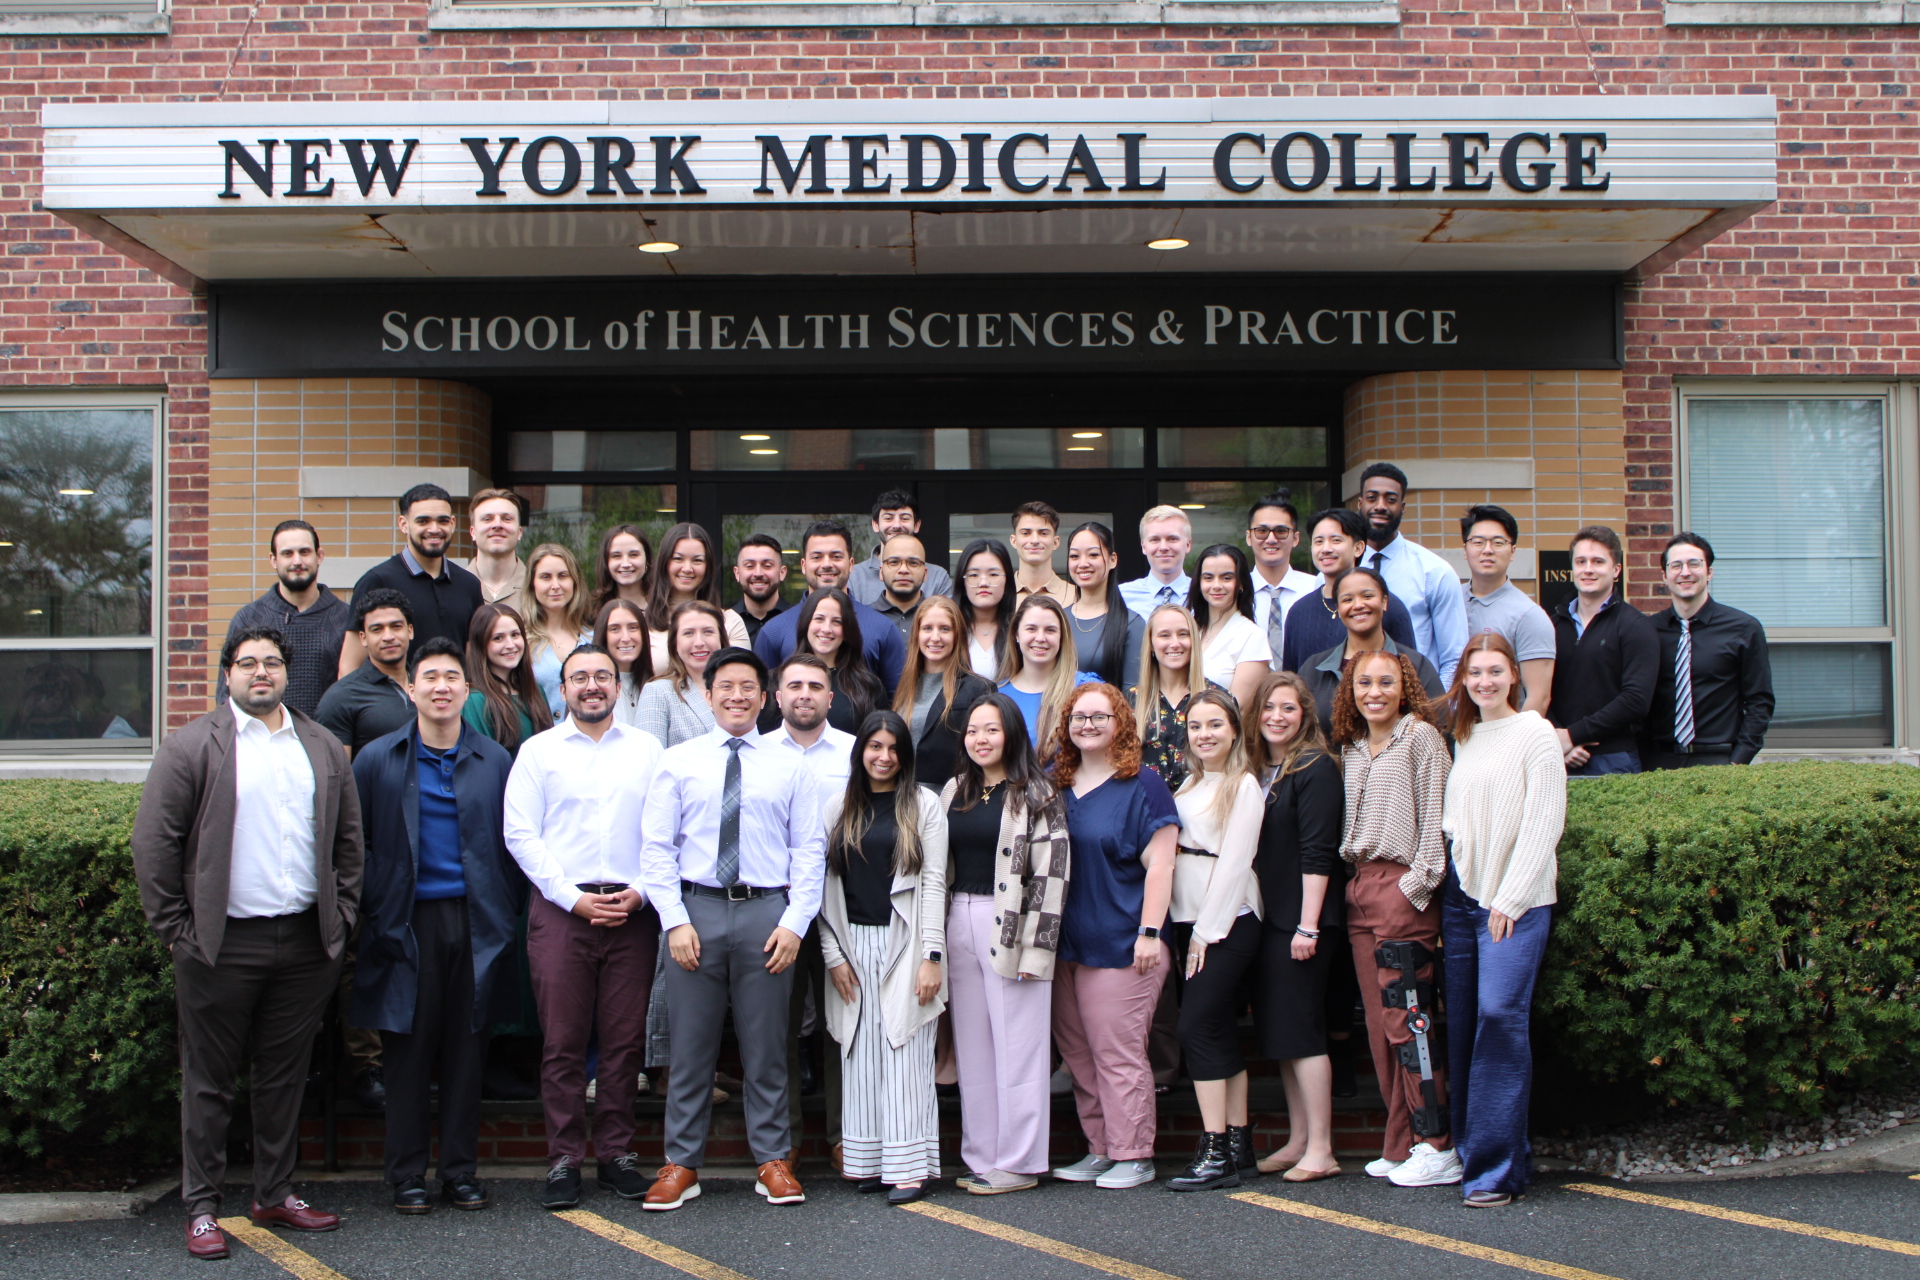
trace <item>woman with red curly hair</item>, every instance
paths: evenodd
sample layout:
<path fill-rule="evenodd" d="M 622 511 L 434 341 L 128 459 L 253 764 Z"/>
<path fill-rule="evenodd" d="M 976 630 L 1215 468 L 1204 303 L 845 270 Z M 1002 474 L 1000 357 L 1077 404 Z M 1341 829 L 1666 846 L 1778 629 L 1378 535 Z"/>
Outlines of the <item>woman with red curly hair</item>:
<path fill-rule="evenodd" d="M 1414 663 L 1407 654 L 1373 651 L 1354 656 L 1333 699 L 1332 738 L 1341 753 L 1346 801 L 1340 855 L 1356 869 L 1347 887 L 1347 926 L 1365 1014 L 1370 1051 L 1388 1114 L 1381 1157 L 1365 1166 L 1367 1174 L 1410 1187 L 1459 1183 L 1463 1169 L 1450 1139 L 1443 1063 L 1432 1061 L 1434 1100 L 1428 1103 L 1420 1071 L 1403 1067 L 1399 1050 L 1415 1040 L 1402 1007 L 1389 1007 L 1382 997 L 1406 975 L 1378 963 L 1375 951 L 1390 940 L 1429 953 L 1413 974 L 1424 1003 L 1431 1002 L 1432 954 L 1439 940 L 1441 917 L 1437 893 L 1447 869 L 1443 808 L 1451 761 Z"/>
<path fill-rule="evenodd" d="M 1089 1153 L 1079 1161 L 1053 1170 L 1053 1177 L 1115 1190 L 1141 1186 L 1154 1180 L 1155 1095 L 1147 1039 L 1171 955 L 1161 936 L 1167 927 L 1179 817 L 1173 797 L 1155 772 L 1141 769 L 1141 740 L 1132 710 L 1120 689 L 1100 681 L 1077 687 L 1047 747 L 1051 779 L 1065 801 L 1074 875 L 1068 891 L 1053 985 L 1052 1025 L 1055 1042 L 1069 1070 Z"/>

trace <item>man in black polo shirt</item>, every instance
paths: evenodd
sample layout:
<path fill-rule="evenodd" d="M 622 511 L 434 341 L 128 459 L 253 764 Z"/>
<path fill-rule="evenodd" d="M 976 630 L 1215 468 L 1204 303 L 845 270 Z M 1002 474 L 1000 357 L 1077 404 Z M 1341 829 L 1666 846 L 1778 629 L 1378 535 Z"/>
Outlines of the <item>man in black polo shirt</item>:
<path fill-rule="evenodd" d="M 1649 769 L 1750 763 L 1761 749 L 1775 705 L 1765 631 L 1758 619 L 1710 598 L 1714 553 L 1704 537 L 1683 531 L 1670 539 L 1661 557 L 1672 606 L 1652 619 L 1660 641 L 1660 663 L 1646 729 L 1649 748 L 1642 757 Z"/>
<path fill-rule="evenodd" d="M 355 632 L 370 660 L 337 681 L 320 701 L 315 718 L 341 741 L 352 755 L 376 739 L 414 722 L 415 708 L 408 690 L 406 669 L 415 635 L 412 610 L 406 596 L 390 588 L 357 591 L 354 600 Z"/>
<path fill-rule="evenodd" d="M 1618 534 L 1606 526 L 1590 526 L 1577 531 L 1571 542 L 1572 577 L 1578 595 L 1552 612 L 1556 646 L 1549 717 L 1558 734 L 1568 775 L 1593 776 L 1642 771 L 1637 740 L 1650 705 L 1660 660 L 1660 644 L 1651 619 L 1623 599 L 1619 588 L 1624 558 Z"/>
<path fill-rule="evenodd" d="M 465 647 L 470 620 L 483 602 L 482 584 L 472 572 L 445 559 L 454 534 L 453 500 L 445 489 L 432 484 L 419 484 L 399 498 L 399 530 L 407 542 L 400 552 L 365 572 L 353 590 L 356 597 L 376 587 L 398 590 L 410 603 L 415 632 L 408 653 L 401 659 L 400 671 L 426 639 L 445 638 Z M 351 635 L 343 648 L 342 674 L 360 664 L 361 656 Z"/>
<path fill-rule="evenodd" d="M 337 679 L 342 641 L 352 622 L 352 608 L 317 580 L 324 557 L 316 530 L 304 520 L 285 520 L 270 535 L 270 562 L 278 583 L 258 599 L 240 608 L 229 623 L 228 637 L 251 628 L 271 627 L 286 637 L 291 647 L 285 704 L 313 717 L 322 697 Z M 226 702 L 226 683 L 216 682 L 217 701 Z"/>

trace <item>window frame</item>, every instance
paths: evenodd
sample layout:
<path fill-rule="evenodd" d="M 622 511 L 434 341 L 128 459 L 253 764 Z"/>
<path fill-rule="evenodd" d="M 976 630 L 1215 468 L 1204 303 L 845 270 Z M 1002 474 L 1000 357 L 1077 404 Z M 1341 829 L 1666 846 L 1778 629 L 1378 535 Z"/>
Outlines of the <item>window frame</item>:
<path fill-rule="evenodd" d="M 103 4 L 96 8 L 72 2 L 35 7 L 30 1 L 17 7 L 0 11 L 0 37 L 51 35 L 95 36 L 118 35 L 171 35 L 171 0 L 147 0 L 144 9 L 136 10 L 129 4 Z"/>
<path fill-rule="evenodd" d="M 992 26 L 1259 24 L 1300 26 L 1343 25 L 1393 26 L 1401 22 L 1399 0 L 1120 0 L 1115 4 L 1082 0 L 970 0 L 954 4 L 917 3 L 907 0 L 824 3 L 819 0 L 429 0 L 428 30 L 827 28 Z"/>
<path fill-rule="evenodd" d="M 1920 24 L 1920 4 L 1910 0 L 1664 0 L 1664 23 L 1670 27 L 1731 26 L 1907 26 Z"/>
<path fill-rule="evenodd" d="M 0 391 L 0 410 L 143 409 L 153 415 L 150 514 L 152 528 L 149 630 L 145 636 L 75 637 L 0 637 L 0 652 L 105 651 L 147 650 L 149 655 L 152 723 L 147 728 L 147 746 L 115 745 L 126 740 L 106 739 L 99 744 L 49 746 L 35 741 L 0 742 L 0 764 L 35 756 L 78 760 L 136 757 L 149 760 L 165 733 L 166 718 L 163 627 L 168 586 L 165 575 L 168 530 L 164 520 L 168 479 L 166 442 L 168 401 L 164 391 L 133 388 L 117 389 L 27 390 L 8 388 Z"/>
<path fill-rule="evenodd" d="M 1693 402 L 1705 400 L 1880 400 L 1882 407 L 1883 476 L 1882 513 L 1884 534 L 1885 624 L 1871 627 L 1765 627 L 1769 647 L 1792 645 L 1876 644 L 1888 649 L 1891 673 L 1889 744 L 1880 746 L 1803 746 L 1793 742 L 1766 749 L 1769 755 L 1862 757 L 1886 755 L 1908 747 L 1908 728 L 1920 722 L 1920 655 L 1911 652 L 1920 630 L 1910 612 L 1920 608 L 1920 594 L 1906 591 L 1903 580 L 1910 566 L 1920 565 L 1920 521 L 1906 511 L 1920 492 L 1912 474 L 1917 455 L 1911 441 L 1916 383 L 1903 380 L 1741 380 L 1676 380 L 1674 389 L 1675 531 L 1691 529 L 1690 413 Z M 1711 530 L 1698 530 L 1711 540 Z"/>

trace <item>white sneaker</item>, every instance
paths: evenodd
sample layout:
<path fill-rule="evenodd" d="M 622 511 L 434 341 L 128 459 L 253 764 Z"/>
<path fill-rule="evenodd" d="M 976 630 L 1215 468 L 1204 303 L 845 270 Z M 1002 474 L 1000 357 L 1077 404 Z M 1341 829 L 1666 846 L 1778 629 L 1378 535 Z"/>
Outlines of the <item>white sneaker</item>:
<path fill-rule="evenodd" d="M 1128 1189 L 1153 1182 L 1156 1177 L 1155 1165 L 1151 1159 L 1135 1159 L 1118 1162 L 1095 1179 L 1095 1186 L 1104 1189 Z"/>
<path fill-rule="evenodd" d="M 1419 1187 L 1458 1184 L 1463 1178 L 1463 1165 L 1454 1150 L 1438 1151 L 1425 1142 L 1413 1146 L 1408 1160 L 1390 1172 L 1387 1177 L 1394 1185 L 1404 1187 Z"/>
<path fill-rule="evenodd" d="M 1074 1088 L 1073 1076 L 1069 1070 L 1064 1064 L 1052 1073 L 1049 1084 L 1050 1094 L 1054 1096 L 1065 1096 L 1071 1094 Z"/>
<path fill-rule="evenodd" d="M 638 1095 L 643 1096 L 649 1092 L 650 1087 L 650 1083 L 648 1075 L 645 1071 L 638 1072 L 637 1085 L 637 1091 Z"/>
<path fill-rule="evenodd" d="M 1364 1170 L 1367 1175 L 1374 1178 L 1386 1178 L 1404 1162 L 1389 1161 L 1383 1157 L 1369 1162 Z"/>
<path fill-rule="evenodd" d="M 591 1102 L 596 1101 L 597 1093 L 597 1078 L 588 1080 L 586 1084 L 584 1096 L 586 1101 Z"/>
<path fill-rule="evenodd" d="M 1109 1170 L 1115 1167 L 1114 1161 L 1100 1154 L 1089 1154 L 1073 1164 L 1056 1168 L 1051 1171 L 1051 1176 L 1058 1180 L 1073 1182 L 1085 1182 L 1094 1181 Z"/>

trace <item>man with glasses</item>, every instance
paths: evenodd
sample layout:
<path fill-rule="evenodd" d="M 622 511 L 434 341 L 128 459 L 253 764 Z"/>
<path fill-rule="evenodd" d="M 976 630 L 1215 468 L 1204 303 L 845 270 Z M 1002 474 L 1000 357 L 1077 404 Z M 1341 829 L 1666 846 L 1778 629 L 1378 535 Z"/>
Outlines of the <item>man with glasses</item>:
<path fill-rule="evenodd" d="M 821 520 L 808 527 L 802 540 L 801 569 L 809 591 L 831 588 L 845 588 L 851 564 L 851 534 L 844 524 L 833 520 Z M 868 668 L 881 678 L 890 699 L 897 685 L 905 663 L 906 647 L 900 632 L 884 614 L 856 600 L 852 601 Z M 753 649 L 767 668 L 776 670 L 795 649 L 797 622 L 800 608 L 786 610 L 766 621 L 755 638 Z"/>
<path fill-rule="evenodd" d="M 517 964 L 513 945 L 528 886 L 503 841 L 504 794 L 513 760 L 511 753 L 462 722 L 469 689 L 463 650 L 438 637 L 425 643 L 411 661 L 410 684 L 417 722 L 371 743 L 352 764 L 368 838 L 357 968 L 351 1007 L 353 1023 L 380 1031 L 386 1067 L 385 1172 L 399 1214 L 428 1214 L 434 1203 L 426 1184 L 434 1111 L 431 1086 L 438 1081 L 439 1171 L 442 1193 L 457 1210 L 484 1210 L 490 1197 L 477 1176 L 482 1077 L 491 1025 L 518 1016 Z"/>
<path fill-rule="evenodd" d="M 825 874 L 825 836 L 817 781 L 799 752 L 775 748 L 754 728 L 766 698 L 767 668 L 751 651 L 729 647 L 711 658 L 703 675 L 715 728 L 664 753 L 643 823 L 642 872 L 648 898 L 657 906 L 671 957 L 666 967 L 672 1053 L 666 1109 L 665 1164 L 645 1199 L 646 1210 L 671 1210 L 698 1196 L 711 1116 L 711 1085 L 727 1015 L 731 1009 L 741 1060 L 748 1144 L 759 1171 L 754 1189 L 771 1204 L 803 1203 L 805 1195 L 792 1169 L 792 1134 L 788 1109 L 788 1027 L 794 961 L 820 906 Z"/>
<path fill-rule="evenodd" d="M 1490 632 L 1504 636 L 1516 651 L 1525 698 L 1523 709 L 1547 715 L 1552 691 L 1556 644 L 1552 622 L 1544 610 L 1509 580 L 1509 571 L 1517 546 L 1518 520 L 1498 505 L 1482 504 L 1471 507 L 1461 519 L 1463 542 L 1470 575 L 1465 602 L 1469 636 Z"/>
<path fill-rule="evenodd" d="M 1318 588 L 1317 576 L 1293 569 L 1290 558 L 1300 539 L 1299 516 L 1286 491 L 1276 491 L 1257 500 L 1249 511 L 1246 538 L 1254 563 L 1254 621 L 1265 631 L 1273 657 L 1272 670 L 1283 670 L 1286 621 L 1293 603 Z"/>
<path fill-rule="evenodd" d="M 1656 769 L 1751 763 L 1761 749 L 1775 706 L 1767 641 L 1762 624 L 1756 618 L 1710 598 L 1714 553 L 1705 537 L 1684 531 L 1669 539 L 1661 556 L 1671 606 L 1652 618 L 1660 643 L 1660 661 L 1645 729 L 1649 741 L 1641 756 L 1646 767 Z"/>
<path fill-rule="evenodd" d="M 910 641 L 915 616 L 920 605 L 926 597 L 923 588 L 928 579 L 928 564 L 924 547 L 919 537 L 909 534 L 891 536 L 881 548 L 881 568 L 885 590 L 873 607 L 898 630 L 904 642 Z"/>
<path fill-rule="evenodd" d="M 171 958 L 177 1005 L 176 1035 L 181 1067 L 182 1196 L 187 1212 L 186 1249 L 195 1258 L 226 1258 L 230 1249 L 218 1224 L 234 1092 L 243 1071 L 250 1079 L 253 1223 L 301 1231 L 330 1231 L 340 1226 L 339 1216 L 312 1208 L 292 1192 L 300 1112 L 315 1033 L 336 983 L 358 911 L 363 861 L 360 806 L 340 746 L 320 725 L 284 703 L 290 645 L 278 631 L 257 627 L 228 636 L 219 658 L 229 703 L 166 736 L 156 752 L 131 835 L 134 869 L 146 917 Z"/>
<path fill-rule="evenodd" d="M 879 495 L 873 506 L 871 529 L 878 539 L 874 554 L 851 569 L 846 587 L 852 598 L 863 604 L 877 606 L 885 590 L 881 551 L 887 540 L 900 535 L 920 535 L 921 522 L 915 501 L 911 495 L 900 489 L 891 489 Z M 929 595 L 950 595 L 952 585 L 947 571 L 939 565 L 929 565 L 923 586 Z"/>
<path fill-rule="evenodd" d="M 655 906 L 639 887 L 643 815 L 650 805 L 662 749 L 649 733 L 615 722 L 613 712 L 619 676 L 611 653 L 587 643 L 569 652 L 561 669 L 568 718 L 522 744 L 505 791 L 505 843 L 535 891 L 528 913 L 527 950 L 544 1042 L 540 1081 L 550 1163 L 541 1204 L 552 1211 L 578 1206 L 586 1141 L 586 1055 L 597 1026 L 599 1061 L 592 1133 L 601 1186 L 628 1200 L 643 1197 L 648 1186 L 630 1146 L 660 929 Z"/>

